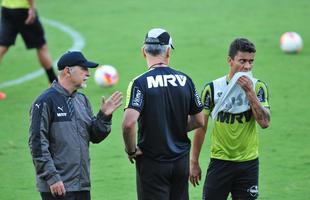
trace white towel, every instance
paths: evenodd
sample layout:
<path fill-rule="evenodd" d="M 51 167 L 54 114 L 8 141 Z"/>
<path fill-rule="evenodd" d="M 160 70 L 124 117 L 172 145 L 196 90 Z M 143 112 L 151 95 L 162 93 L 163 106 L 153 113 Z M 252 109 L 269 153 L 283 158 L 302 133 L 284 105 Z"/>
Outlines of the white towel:
<path fill-rule="evenodd" d="M 247 72 L 241 72 L 235 73 L 233 77 L 229 83 L 226 89 L 223 93 L 217 104 L 215 106 L 211 114 L 212 119 L 216 119 L 218 113 L 222 111 L 235 114 L 236 113 L 241 113 L 248 110 L 250 107 L 249 102 L 248 100 L 245 92 L 237 82 L 237 81 L 241 76 L 245 76 L 249 78 L 252 82 L 253 88 L 255 88 L 255 86 L 257 79 L 253 78 L 252 73 L 251 71 Z"/>

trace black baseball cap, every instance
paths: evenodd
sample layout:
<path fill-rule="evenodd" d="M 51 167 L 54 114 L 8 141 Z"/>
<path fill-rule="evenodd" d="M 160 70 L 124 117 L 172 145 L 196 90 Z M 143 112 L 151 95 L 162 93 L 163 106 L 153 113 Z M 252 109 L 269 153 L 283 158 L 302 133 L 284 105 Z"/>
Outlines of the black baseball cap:
<path fill-rule="evenodd" d="M 63 54 L 57 63 L 58 69 L 58 70 L 62 70 L 66 67 L 79 66 L 89 68 L 94 68 L 98 66 L 100 64 L 90 61 L 88 61 L 81 52 L 77 51 L 68 51 L 67 53 Z"/>
<path fill-rule="evenodd" d="M 172 43 L 172 39 L 168 32 L 165 30 L 161 28 L 153 28 L 147 33 L 145 37 L 144 44 L 152 44 L 169 45 L 173 50 L 174 48 L 174 47 Z"/>

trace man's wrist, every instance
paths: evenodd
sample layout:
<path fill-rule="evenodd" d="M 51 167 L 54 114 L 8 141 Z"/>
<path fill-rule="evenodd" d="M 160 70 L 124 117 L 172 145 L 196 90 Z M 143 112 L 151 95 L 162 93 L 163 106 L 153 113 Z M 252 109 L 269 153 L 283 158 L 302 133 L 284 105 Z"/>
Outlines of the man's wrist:
<path fill-rule="evenodd" d="M 104 120 L 109 121 L 112 119 L 112 114 L 108 115 L 107 115 L 103 112 L 100 110 L 99 109 L 98 116 L 98 117 Z"/>
<path fill-rule="evenodd" d="M 60 175 L 58 174 L 56 174 L 50 177 L 50 178 L 46 180 L 48 185 L 50 186 L 60 181 L 62 181 Z"/>
<path fill-rule="evenodd" d="M 191 163 L 194 164 L 199 164 L 199 160 L 197 159 L 191 159 Z"/>
<path fill-rule="evenodd" d="M 31 10 L 35 10 L 35 6 L 34 5 L 30 5 L 28 9 L 30 10 L 31 8 Z"/>
<path fill-rule="evenodd" d="M 134 155 L 137 151 L 137 147 L 136 146 L 134 151 L 128 151 L 125 147 L 125 152 L 126 152 L 128 156 L 130 156 Z"/>

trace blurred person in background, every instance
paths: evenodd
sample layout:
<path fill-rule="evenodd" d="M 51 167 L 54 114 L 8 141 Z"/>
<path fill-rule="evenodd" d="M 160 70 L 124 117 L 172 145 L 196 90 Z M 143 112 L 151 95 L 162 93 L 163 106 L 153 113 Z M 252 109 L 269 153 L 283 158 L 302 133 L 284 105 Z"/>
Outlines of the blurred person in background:
<path fill-rule="evenodd" d="M 44 30 L 35 7 L 35 0 L 2 0 L 1 9 L 0 32 L 0 63 L 4 56 L 11 46 L 15 44 L 15 41 L 18 34 L 21 34 L 27 49 L 31 49 L 35 48 L 37 51 L 37 56 L 39 61 L 41 65 L 44 68 L 50 84 L 51 83 L 58 78 L 57 77 L 52 66 L 52 60 L 50 55 L 48 51 L 48 48 L 44 33 Z M 6 97 L 5 93 L 0 92 L 0 100 Z M 19 58 L 18 55 L 15 57 Z"/>

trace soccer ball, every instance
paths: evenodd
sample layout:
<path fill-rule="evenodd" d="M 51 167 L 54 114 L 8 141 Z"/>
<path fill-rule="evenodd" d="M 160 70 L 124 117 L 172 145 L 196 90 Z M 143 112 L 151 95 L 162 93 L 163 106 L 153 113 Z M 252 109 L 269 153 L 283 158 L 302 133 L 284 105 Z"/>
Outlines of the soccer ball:
<path fill-rule="evenodd" d="M 96 84 L 102 87 L 110 87 L 116 84 L 117 83 L 119 78 L 117 70 L 112 66 L 108 65 L 104 65 L 99 67 L 98 67 L 95 72 L 95 80 Z"/>
<path fill-rule="evenodd" d="M 283 52 L 284 51 L 286 53 L 299 53 L 301 50 L 303 46 L 303 42 L 301 37 L 298 33 L 294 32 L 287 32 L 283 34 L 280 39 L 280 46 Z"/>

